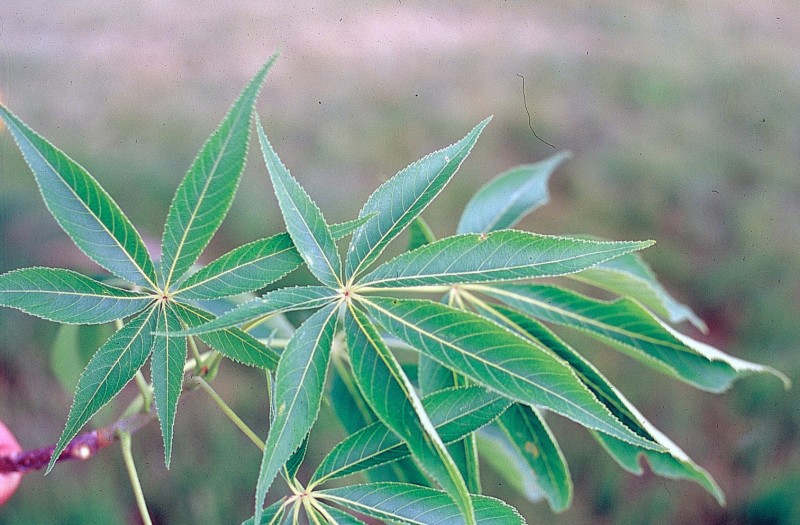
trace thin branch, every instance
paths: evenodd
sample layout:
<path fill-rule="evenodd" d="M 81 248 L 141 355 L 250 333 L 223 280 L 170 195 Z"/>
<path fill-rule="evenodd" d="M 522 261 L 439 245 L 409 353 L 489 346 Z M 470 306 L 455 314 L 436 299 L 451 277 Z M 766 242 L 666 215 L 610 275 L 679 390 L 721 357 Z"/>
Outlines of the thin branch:
<path fill-rule="evenodd" d="M 117 421 L 109 425 L 79 435 L 70 442 L 59 456 L 57 461 L 86 460 L 92 458 L 102 449 L 118 441 L 120 432 L 134 433 L 155 419 L 155 414 L 138 413 Z M 55 444 L 45 447 L 27 451 L 22 451 L 0 456 L 0 473 L 26 473 L 46 468 L 55 450 Z"/>

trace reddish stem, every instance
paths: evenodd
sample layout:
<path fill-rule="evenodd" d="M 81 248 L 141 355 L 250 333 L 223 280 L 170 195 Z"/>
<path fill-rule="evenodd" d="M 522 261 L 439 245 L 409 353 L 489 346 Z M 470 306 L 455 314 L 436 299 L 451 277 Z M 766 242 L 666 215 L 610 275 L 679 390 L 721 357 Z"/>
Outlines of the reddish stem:
<path fill-rule="evenodd" d="M 98 451 L 117 441 L 119 432 L 126 432 L 133 433 L 147 424 L 155 417 L 150 414 L 135 414 L 111 424 L 79 435 L 68 444 L 59 456 L 57 461 L 84 460 L 94 457 Z M 49 464 L 56 446 L 52 445 L 47 447 L 26 451 L 20 451 L 0 456 L 0 474 L 14 472 L 23 474 L 44 468 Z"/>

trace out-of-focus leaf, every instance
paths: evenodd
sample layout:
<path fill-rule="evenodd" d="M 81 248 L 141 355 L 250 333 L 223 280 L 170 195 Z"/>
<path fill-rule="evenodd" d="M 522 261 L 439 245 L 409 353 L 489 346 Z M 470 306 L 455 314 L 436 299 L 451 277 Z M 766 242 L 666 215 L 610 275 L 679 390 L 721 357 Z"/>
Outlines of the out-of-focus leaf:
<path fill-rule="evenodd" d="M 620 257 L 602 263 L 590 269 L 570 276 L 570 278 L 589 284 L 638 301 L 657 315 L 673 323 L 687 321 L 706 334 L 708 328 L 704 321 L 698 317 L 690 307 L 681 303 L 671 296 L 658 281 L 654 273 L 639 254 L 627 254 Z"/>
<path fill-rule="evenodd" d="M 547 203 L 549 199 L 547 184 L 549 177 L 562 162 L 571 156 L 568 152 L 561 152 L 538 163 L 518 166 L 497 176 L 476 192 L 468 203 L 463 212 L 457 228 L 457 233 L 484 233 L 513 227 L 517 222 L 537 208 Z"/>
<path fill-rule="evenodd" d="M 417 217 L 409 224 L 409 236 L 407 248 L 410 251 L 428 244 L 435 241 L 436 239 L 430 227 L 422 217 Z"/>
<path fill-rule="evenodd" d="M 486 119 L 480 123 L 460 141 L 448 147 L 430 154 L 405 168 L 378 188 L 369 198 L 359 213 L 359 217 L 364 217 L 377 212 L 378 215 L 355 231 L 347 252 L 345 268 L 345 279 L 349 281 L 367 268 L 381 254 L 388 243 L 400 234 L 428 205 L 441 191 L 450 180 L 470 152 L 481 132 L 491 119 Z"/>
<path fill-rule="evenodd" d="M 560 512 L 569 507 L 572 497 L 572 483 L 567 463 L 555 438 L 539 412 L 531 407 L 514 403 L 496 422 L 506 435 L 508 443 L 516 449 L 525 466 L 531 470 L 535 477 L 538 485 L 553 511 Z"/>

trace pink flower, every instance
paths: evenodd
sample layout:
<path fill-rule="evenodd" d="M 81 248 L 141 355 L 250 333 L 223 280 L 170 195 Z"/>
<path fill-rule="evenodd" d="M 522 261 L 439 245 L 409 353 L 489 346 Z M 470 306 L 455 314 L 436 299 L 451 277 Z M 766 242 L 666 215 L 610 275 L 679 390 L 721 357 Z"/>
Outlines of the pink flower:
<path fill-rule="evenodd" d="M 0 473 L 0 506 L 4 505 L 9 498 L 13 495 L 20 483 L 22 478 L 22 473 Z M 0 456 L 13 454 L 22 450 L 14 436 L 2 421 L 0 421 Z"/>

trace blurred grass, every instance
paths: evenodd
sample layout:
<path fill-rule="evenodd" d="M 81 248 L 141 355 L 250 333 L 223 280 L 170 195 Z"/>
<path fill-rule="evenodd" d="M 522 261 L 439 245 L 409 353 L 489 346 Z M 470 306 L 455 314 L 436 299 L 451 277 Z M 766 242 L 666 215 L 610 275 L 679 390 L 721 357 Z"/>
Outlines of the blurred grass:
<path fill-rule="evenodd" d="M 375 186 L 412 161 L 455 140 L 489 113 L 496 116 L 461 172 L 426 215 L 438 236 L 450 233 L 467 198 L 489 177 L 516 164 L 538 160 L 554 151 L 530 134 L 518 74 L 525 77 L 526 96 L 536 134 L 575 156 L 552 180 L 553 202 L 526 221 L 525 227 L 544 233 L 586 233 L 612 238 L 655 238 L 659 243 L 644 254 L 670 290 L 697 309 L 712 328 L 708 340 L 737 356 L 770 364 L 800 380 L 797 348 L 800 337 L 800 54 L 800 14 L 793 2 L 622 2 L 618 0 L 533 5 L 529 2 L 453 2 L 424 6 L 403 2 L 303 2 L 267 6 L 257 2 L 106 3 L 99 0 L 53 3 L 6 0 L 0 22 L 0 96 L 16 113 L 93 172 L 147 237 L 158 240 L 171 194 L 195 154 L 248 77 L 279 46 L 284 54 L 267 81 L 258 109 L 278 153 L 333 222 L 352 218 Z M 543 505 L 519 504 L 530 523 L 797 523 L 796 509 L 775 501 L 800 501 L 800 421 L 796 390 L 785 394 L 772 378 L 748 378 L 720 397 L 694 392 L 639 367 L 602 347 L 588 353 L 650 418 L 717 478 L 730 502 L 723 510 L 691 484 L 623 474 L 575 424 L 553 420 L 576 480 L 574 508 L 556 517 Z M 155 427 L 134 440 L 146 493 L 161 523 L 214 523 L 236 521 L 249 513 L 258 457 L 204 398 L 187 394 L 177 418 L 174 468 L 166 473 Z M 71 399 L 50 373 L 47 354 L 55 327 L 6 310 L 0 316 L 0 414 L 26 447 L 41 446 L 57 438 Z M 118 452 L 111 450 L 86 465 L 65 465 L 46 478 L 34 473 L 0 514 L 0 523 L 133 522 L 136 516 Z M 0 140 L 0 271 L 35 264 L 91 269 L 47 215 L 31 177 L 7 135 Z M 209 251 L 216 255 L 239 243 L 283 229 L 258 153 L 255 147 L 233 210 Z M 225 398 L 255 422 L 265 420 L 261 376 L 229 365 L 218 383 Z M 503 490 L 487 472 L 485 488 L 503 497 Z M 44 513 L 51 501 L 64 502 L 50 518 Z"/>

